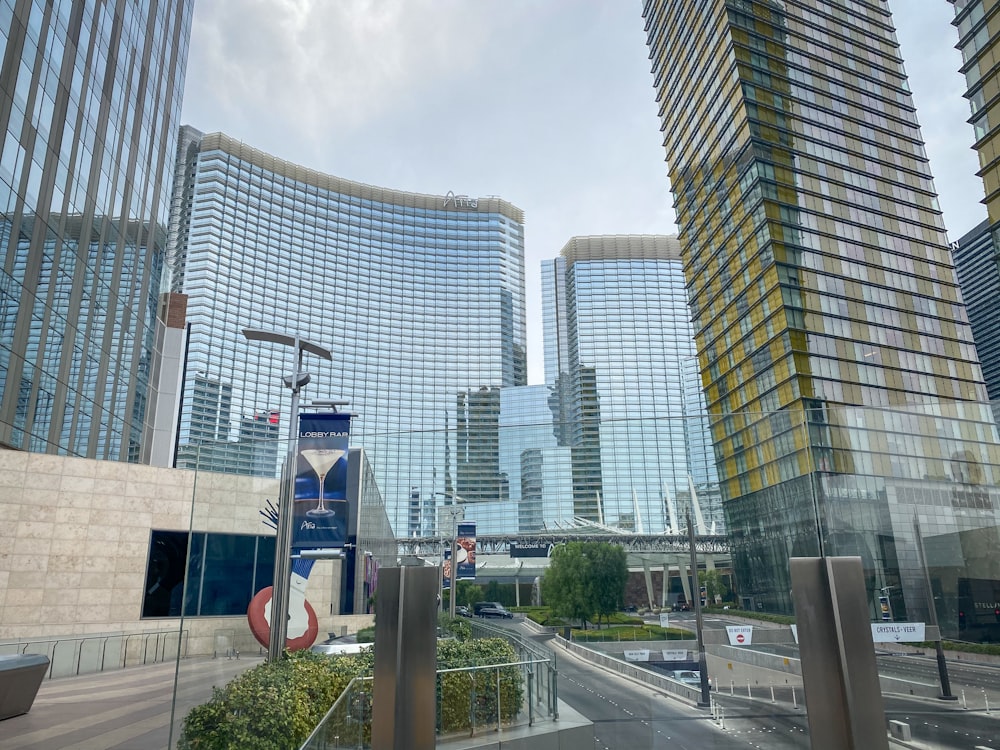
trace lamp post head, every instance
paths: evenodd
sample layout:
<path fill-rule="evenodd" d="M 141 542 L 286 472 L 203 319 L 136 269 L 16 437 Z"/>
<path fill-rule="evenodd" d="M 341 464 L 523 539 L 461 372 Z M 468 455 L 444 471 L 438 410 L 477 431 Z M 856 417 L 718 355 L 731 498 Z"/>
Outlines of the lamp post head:
<path fill-rule="evenodd" d="M 332 354 L 328 349 L 299 337 L 278 332 L 259 329 L 246 328 L 241 331 L 247 340 L 268 342 L 288 346 L 293 348 L 297 347 L 300 351 L 308 352 L 332 362 Z"/>
<path fill-rule="evenodd" d="M 297 391 L 306 385 L 311 381 L 311 377 L 309 373 L 303 372 L 299 372 L 296 380 L 295 375 L 288 375 L 282 376 L 282 381 L 284 385 L 293 391 Z"/>

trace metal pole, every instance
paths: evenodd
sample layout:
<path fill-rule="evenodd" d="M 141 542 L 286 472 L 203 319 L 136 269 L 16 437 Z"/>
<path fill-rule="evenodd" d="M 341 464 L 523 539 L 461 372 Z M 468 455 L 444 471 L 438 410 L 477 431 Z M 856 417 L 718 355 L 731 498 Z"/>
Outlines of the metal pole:
<path fill-rule="evenodd" d="M 293 365 L 288 446 L 279 501 L 274 570 L 272 589 L 270 633 L 268 652 L 268 661 L 272 662 L 282 658 L 287 639 L 287 634 L 291 565 L 292 518 L 297 451 L 299 391 L 299 380 L 302 369 L 302 352 L 300 340 L 296 335 Z"/>
<path fill-rule="evenodd" d="M 925 584 L 929 610 L 929 623 L 936 628 L 938 637 L 935 641 L 936 657 L 942 693 L 939 698 L 943 700 L 957 700 L 957 696 L 952 694 L 947 666 L 941 641 L 941 636 L 929 573 L 926 562 L 918 518 L 914 516 L 914 529 L 916 544 Z"/>
<path fill-rule="evenodd" d="M 453 620 L 456 616 L 457 582 L 457 520 L 454 514 L 452 516 L 453 523 L 451 545 L 451 563 L 450 567 L 451 571 L 450 581 L 449 610 L 449 615 Z"/>
<path fill-rule="evenodd" d="M 696 620 L 696 631 L 698 646 L 698 656 L 701 694 L 698 707 L 710 707 L 710 696 L 708 680 L 707 661 L 703 633 L 703 619 L 700 598 L 700 586 L 698 580 L 697 558 L 692 520 L 689 512 L 687 518 L 687 527 L 690 547 L 691 585 L 692 596 L 694 601 Z"/>

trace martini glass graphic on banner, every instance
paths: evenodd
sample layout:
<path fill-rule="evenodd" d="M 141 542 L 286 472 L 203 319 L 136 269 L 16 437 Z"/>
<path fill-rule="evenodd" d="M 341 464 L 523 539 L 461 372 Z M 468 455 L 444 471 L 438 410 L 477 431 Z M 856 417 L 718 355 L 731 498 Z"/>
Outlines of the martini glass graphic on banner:
<path fill-rule="evenodd" d="M 301 451 L 301 456 L 305 458 L 319 478 L 319 495 L 317 507 L 307 511 L 307 515 L 313 517 L 334 515 L 335 512 L 325 507 L 324 491 L 325 478 L 330 470 L 347 451 L 340 449 L 306 449 Z"/>

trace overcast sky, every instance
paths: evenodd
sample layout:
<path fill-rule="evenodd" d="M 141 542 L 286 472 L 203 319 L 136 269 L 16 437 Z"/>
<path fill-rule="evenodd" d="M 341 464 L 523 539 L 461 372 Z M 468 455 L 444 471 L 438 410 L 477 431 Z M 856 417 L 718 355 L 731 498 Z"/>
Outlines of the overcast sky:
<path fill-rule="evenodd" d="M 674 233 L 675 227 L 639 0 L 505 0 L 496 3 L 455 0 L 196 0 L 182 121 L 204 131 L 221 131 L 274 155 L 337 176 L 394 189 L 441 194 L 498 195 L 525 210 L 529 381 L 543 383 L 539 281 L 541 259 L 554 257 L 572 235 Z M 950 4 L 944 0 L 890 0 L 950 239 L 956 240 L 986 217 L 968 117 Z"/>

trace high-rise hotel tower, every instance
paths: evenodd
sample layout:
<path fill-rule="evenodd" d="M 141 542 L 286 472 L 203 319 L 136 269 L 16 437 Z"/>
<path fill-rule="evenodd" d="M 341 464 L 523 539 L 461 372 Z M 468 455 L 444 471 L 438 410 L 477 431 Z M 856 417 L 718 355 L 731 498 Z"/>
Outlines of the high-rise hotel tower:
<path fill-rule="evenodd" d="M 694 516 L 704 533 L 722 530 L 715 465 L 711 458 L 701 388 L 693 362 L 695 354 L 677 237 L 652 235 L 571 237 L 557 258 L 542 262 L 546 378 L 559 444 L 570 451 L 575 517 L 648 533 L 681 532 L 685 512 L 691 512 L 690 492 L 693 485 L 698 503 Z"/>
<path fill-rule="evenodd" d="M 171 173 L 183 88 L 193 1 L 93 0 L 89 2 L 0 1 L 0 384 L 0 445 L 18 449 L 115 460 L 140 460 L 161 272 L 164 256 Z"/>
<path fill-rule="evenodd" d="M 333 362 L 307 361 L 312 380 L 302 395 L 306 399 L 345 397 L 356 414 L 350 443 L 367 451 L 397 536 L 450 531 L 450 519 L 441 527 L 440 508 L 453 502 L 504 503 L 509 496 L 499 457 L 500 388 L 526 385 L 523 212 L 502 199 L 412 193 L 357 183 L 293 164 L 219 133 L 204 134 L 185 126 L 181 132 L 177 171 L 183 181 L 176 189 L 170 249 L 175 290 L 188 295 L 189 342 L 179 429 L 178 466 L 273 476 L 290 415 L 290 394 L 280 381 L 288 353 L 244 340 L 244 327 L 296 334 L 332 350 Z M 517 507 L 509 506 L 510 523 L 516 523 Z"/>
<path fill-rule="evenodd" d="M 954 254 L 959 277 L 968 307 L 970 321 L 983 368 L 988 391 L 998 413 L 1000 400 L 1000 317 L 996 313 L 996 301 L 1000 286 L 1000 68 L 994 61 L 1000 49 L 1000 3 L 996 0 L 951 0 L 955 13 L 954 24 L 958 31 L 962 62 L 961 72 L 966 81 L 974 148 L 979 158 L 980 172 L 984 184 L 987 219 L 957 241 Z"/>
<path fill-rule="evenodd" d="M 996 430 L 984 402 L 985 390 L 889 10 L 885 0 L 646 0 L 643 9 L 695 331 L 740 595 L 745 605 L 789 611 L 788 557 L 819 553 L 861 555 L 872 591 L 891 591 L 899 608 L 917 617 L 926 605 L 917 573 L 913 518 L 918 516 L 938 534 L 997 525 L 992 487 L 971 501 L 947 494 L 956 482 L 995 486 Z"/>

